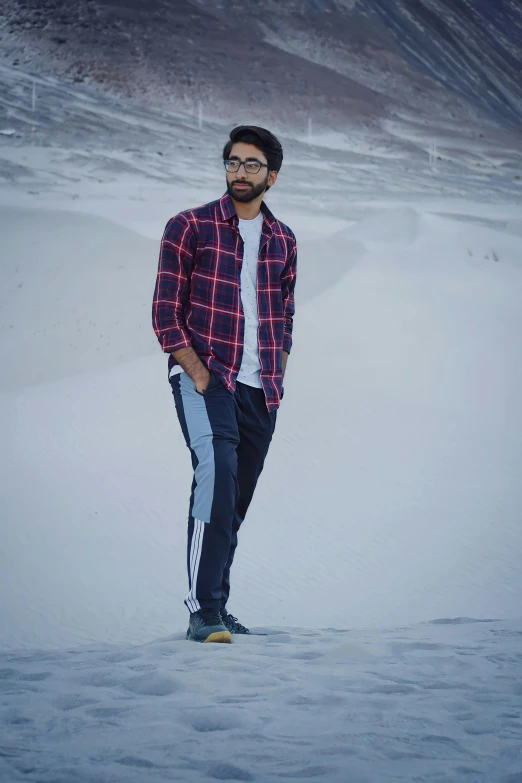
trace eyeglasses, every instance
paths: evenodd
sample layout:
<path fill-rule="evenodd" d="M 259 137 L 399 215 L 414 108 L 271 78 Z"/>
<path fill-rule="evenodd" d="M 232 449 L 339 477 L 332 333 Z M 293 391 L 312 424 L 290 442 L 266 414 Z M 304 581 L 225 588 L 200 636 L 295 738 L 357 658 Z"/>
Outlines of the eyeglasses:
<path fill-rule="evenodd" d="M 246 161 L 242 161 L 238 159 L 227 159 L 223 161 L 227 172 L 234 173 L 239 171 L 241 165 L 243 165 L 246 173 L 253 174 L 258 173 L 261 167 L 268 167 L 268 165 L 254 159 L 251 159 Z"/>

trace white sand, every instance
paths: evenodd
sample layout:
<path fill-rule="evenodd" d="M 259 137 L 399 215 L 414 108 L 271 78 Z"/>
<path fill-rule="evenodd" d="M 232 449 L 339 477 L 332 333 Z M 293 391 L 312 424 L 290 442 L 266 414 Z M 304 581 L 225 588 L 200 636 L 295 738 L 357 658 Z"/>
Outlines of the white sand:
<path fill-rule="evenodd" d="M 300 243 L 295 339 L 274 441 L 241 537 L 233 574 L 230 611 L 269 635 L 236 639 L 230 647 L 186 643 L 185 548 L 190 462 L 176 418 L 164 356 L 151 329 L 150 312 L 161 230 L 173 211 L 222 194 L 220 187 L 197 191 L 112 176 L 95 187 L 90 175 L 59 187 L 51 172 L 37 197 L 20 178 L 1 189 L 0 358 L 2 369 L 0 398 L 2 539 L 0 558 L 1 780 L 61 783 L 115 781 L 324 779 L 330 781 L 522 781 L 521 722 L 522 491 L 521 389 L 522 264 L 518 198 L 490 203 L 437 196 L 431 182 L 423 201 L 374 195 L 370 203 L 344 201 L 340 190 L 328 216 L 327 165 L 307 197 L 292 188 L 270 195 L 270 206 L 296 229 Z M 35 161 L 49 161 L 49 149 L 25 164 L 29 181 L 42 176 Z M 140 193 L 145 206 L 132 213 L 128 193 Z"/>
<path fill-rule="evenodd" d="M 0 779 L 14 783 L 30 780 L 39 783 L 177 781 L 268 781 L 317 779 L 339 783 L 374 783 L 378 781 L 471 781 L 518 783 L 522 768 L 520 748 L 520 643 L 522 625 L 504 622 L 449 623 L 392 629 L 378 633 L 356 631 L 269 629 L 269 636 L 238 637 L 232 645 L 197 645 L 184 641 L 180 632 L 138 646 L 97 644 L 75 649 L 5 654 L 0 672 L 3 701 L 0 710 L 4 727 L 0 763 Z"/>

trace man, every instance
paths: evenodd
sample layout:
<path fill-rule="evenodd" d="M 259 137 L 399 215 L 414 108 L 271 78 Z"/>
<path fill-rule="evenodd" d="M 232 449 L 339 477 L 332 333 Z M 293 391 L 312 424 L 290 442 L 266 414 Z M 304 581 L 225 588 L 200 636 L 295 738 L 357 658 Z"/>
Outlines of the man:
<path fill-rule="evenodd" d="M 162 239 L 152 313 L 154 330 L 164 352 L 169 353 L 168 372 L 178 418 L 191 455 L 194 472 L 189 507 L 187 563 L 189 588 L 185 603 L 190 613 L 187 639 L 203 642 L 232 642 L 232 633 L 250 633 L 226 608 L 230 589 L 230 571 L 237 543 L 237 535 L 251 501 L 275 429 L 277 410 L 284 393 L 283 378 L 292 341 L 296 271 L 296 241 L 292 230 L 275 218 L 262 200 L 267 190 L 275 184 L 283 159 L 282 146 L 272 133 L 257 126 L 239 126 L 232 131 L 223 151 L 227 190 L 221 199 L 178 214 L 168 222 Z"/>

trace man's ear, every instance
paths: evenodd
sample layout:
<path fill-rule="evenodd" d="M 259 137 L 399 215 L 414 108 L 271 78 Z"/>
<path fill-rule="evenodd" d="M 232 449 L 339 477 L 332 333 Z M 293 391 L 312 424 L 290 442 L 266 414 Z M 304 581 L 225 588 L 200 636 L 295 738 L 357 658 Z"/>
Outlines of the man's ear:
<path fill-rule="evenodd" d="M 278 176 L 278 172 L 274 170 L 271 170 L 269 174 L 267 184 L 270 187 L 274 185 L 276 181 Z"/>

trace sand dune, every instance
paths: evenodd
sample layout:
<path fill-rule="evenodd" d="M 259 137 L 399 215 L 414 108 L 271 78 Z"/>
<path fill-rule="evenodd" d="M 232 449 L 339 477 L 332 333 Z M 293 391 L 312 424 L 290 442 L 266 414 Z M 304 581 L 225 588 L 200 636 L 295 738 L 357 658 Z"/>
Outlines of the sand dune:
<path fill-rule="evenodd" d="M 3 703 L 0 712 L 4 724 L 0 776 L 7 781 L 116 781 L 140 783 L 145 779 L 163 781 L 266 781 L 322 779 L 331 783 L 413 780 L 480 781 L 487 783 L 517 783 L 522 766 L 519 743 L 520 717 L 519 648 L 522 623 L 440 618 L 436 623 L 390 629 L 385 632 L 329 630 L 262 629 L 270 635 L 236 638 L 233 645 L 189 645 L 180 634 L 169 634 L 139 646 L 96 644 L 74 649 L 14 652 L 0 656 Z"/>
<path fill-rule="evenodd" d="M 293 349 L 275 441 L 244 529 L 234 576 L 234 603 L 257 624 L 286 623 L 307 628 L 415 622 L 441 616 L 511 617 L 522 604 L 519 468 L 521 464 L 518 394 L 522 373 L 517 339 L 522 276 L 516 236 L 411 210 L 383 209 L 346 232 L 365 237 L 366 251 L 354 266 L 351 244 L 343 256 L 337 234 L 322 243 L 324 264 L 333 258 L 341 278 L 307 301 L 306 291 L 297 293 L 299 308 Z M 60 232 L 57 213 L 39 216 L 39 259 L 48 261 L 29 281 L 36 299 L 20 298 L 24 308 L 11 310 L 16 323 L 44 333 L 27 356 L 21 343 L 4 341 L 7 392 L 2 395 L 2 413 L 7 434 L 3 468 L 10 522 L 2 558 L 10 596 L 1 609 L 10 645 L 31 646 L 101 640 L 138 642 L 183 623 L 185 523 L 190 467 L 166 377 L 166 358 L 151 339 L 145 304 L 156 264 L 153 243 L 102 220 L 71 215 L 70 225 L 85 235 L 76 277 L 58 277 L 71 248 L 69 229 Z M 77 329 L 78 308 L 112 336 L 100 352 L 91 332 L 67 354 L 54 339 L 47 303 L 70 290 L 74 300 L 55 312 L 57 334 L 63 342 Z M 376 223 L 390 239 L 402 224 L 405 242 L 374 242 Z M 142 346 L 143 357 L 115 354 Z M 97 320 L 89 308 L 90 296 L 96 298 Z M 112 335 L 112 323 L 119 321 L 118 343 Z M 9 224 L 18 235 L 15 212 Z M 87 226 L 96 240 L 88 244 Z M 310 281 L 317 270 L 302 274 Z"/>
<path fill-rule="evenodd" d="M 159 780 L 322 780 L 364 783 L 398 780 L 513 783 L 521 776 L 520 608 L 522 601 L 520 349 L 522 276 L 520 244 L 519 152 L 498 134 L 485 139 L 441 115 L 437 165 L 428 165 L 426 152 L 434 128 L 403 115 L 388 126 L 389 136 L 346 128 L 305 138 L 287 134 L 285 167 L 267 202 L 295 230 L 300 245 L 294 340 L 272 449 L 243 529 L 232 575 L 231 612 L 266 636 L 238 637 L 230 647 L 186 643 L 186 525 L 191 468 L 167 379 L 167 362 L 152 331 L 150 312 L 160 234 L 170 215 L 223 193 L 219 143 L 225 128 L 206 121 L 200 131 L 193 117 L 136 109 L 113 96 L 95 95 L 40 76 L 43 109 L 33 138 L 26 88 L 11 69 L 0 67 L 0 80 L 10 88 L 3 104 L 17 132 L 2 138 L 0 157 L 0 429 L 1 435 L 0 660 L 0 779 L 44 783 Z"/>
<path fill-rule="evenodd" d="M 0 391 L 10 391 L 29 385 L 38 384 L 86 372 L 96 372 L 122 362 L 154 352 L 157 342 L 150 328 L 150 296 L 154 289 L 159 244 L 100 217 L 62 211 L 1 208 L 0 219 L 7 228 L 2 237 L 2 264 L 0 268 L 0 306 L 2 313 L 2 330 L 0 340 L 0 362 L 4 369 L 0 383 Z M 128 325 L 132 323 L 132 338 Z"/>

